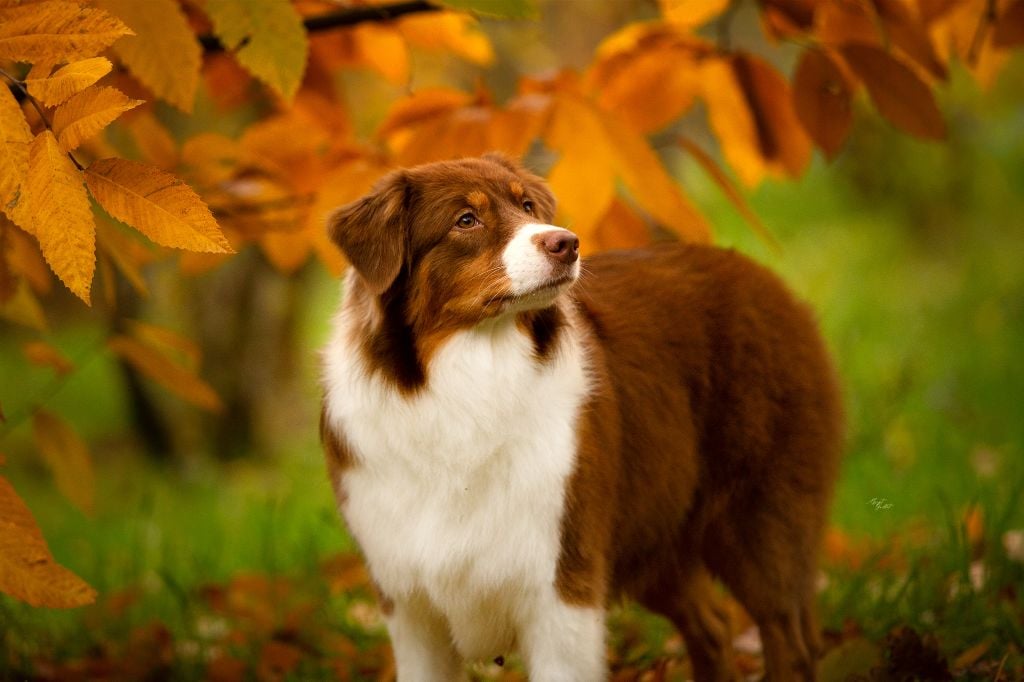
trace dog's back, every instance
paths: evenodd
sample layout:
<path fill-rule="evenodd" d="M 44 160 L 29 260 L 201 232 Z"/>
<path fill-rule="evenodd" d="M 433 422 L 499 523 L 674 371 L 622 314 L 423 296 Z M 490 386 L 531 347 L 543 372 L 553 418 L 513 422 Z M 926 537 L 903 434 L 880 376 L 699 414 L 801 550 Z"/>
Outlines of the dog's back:
<path fill-rule="evenodd" d="M 818 550 L 840 457 L 842 434 L 841 402 L 835 376 L 810 309 L 794 298 L 776 276 L 738 253 L 711 247 L 664 244 L 650 248 L 589 257 L 574 294 L 599 343 L 618 410 L 620 434 L 617 514 L 613 534 L 613 586 L 672 618 L 686 634 L 691 651 L 702 641 L 726 648 L 729 644 L 704 593 L 708 571 L 722 579 L 759 622 L 778 623 L 765 632 L 766 646 L 778 646 L 773 628 L 812 651 L 817 644 L 810 606 Z M 794 666 L 804 656 L 787 656 Z"/>

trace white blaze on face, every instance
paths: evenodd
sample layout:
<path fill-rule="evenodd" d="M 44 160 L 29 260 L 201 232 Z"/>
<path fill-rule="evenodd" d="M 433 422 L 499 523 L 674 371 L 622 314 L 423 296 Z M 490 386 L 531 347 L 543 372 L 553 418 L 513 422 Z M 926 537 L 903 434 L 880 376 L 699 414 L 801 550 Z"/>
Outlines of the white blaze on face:
<path fill-rule="evenodd" d="M 505 248 L 502 257 L 506 272 L 512 286 L 511 293 L 517 295 L 526 294 L 546 285 L 558 274 L 562 273 L 563 266 L 552 259 L 535 237 L 543 233 L 563 229 L 549 224 L 526 223 L 521 226 Z M 574 280 L 578 275 L 580 265 L 578 259 L 571 267 L 570 275 Z"/>

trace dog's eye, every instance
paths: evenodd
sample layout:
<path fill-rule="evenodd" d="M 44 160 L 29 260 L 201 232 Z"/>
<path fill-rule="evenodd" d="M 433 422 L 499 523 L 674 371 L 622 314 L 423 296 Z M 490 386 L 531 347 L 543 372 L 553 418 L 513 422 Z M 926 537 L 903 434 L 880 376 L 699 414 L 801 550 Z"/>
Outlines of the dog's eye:
<path fill-rule="evenodd" d="M 457 223 L 458 227 L 466 228 L 470 228 L 475 226 L 478 222 L 476 216 L 472 213 L 465 213 L 458 218 Z"/>
<path fill-rule="evenodd" d="M 527 213 L 532 214 L 534 213 L 534 203 L 528 199 L 523 202 L 523 208 Z"/>

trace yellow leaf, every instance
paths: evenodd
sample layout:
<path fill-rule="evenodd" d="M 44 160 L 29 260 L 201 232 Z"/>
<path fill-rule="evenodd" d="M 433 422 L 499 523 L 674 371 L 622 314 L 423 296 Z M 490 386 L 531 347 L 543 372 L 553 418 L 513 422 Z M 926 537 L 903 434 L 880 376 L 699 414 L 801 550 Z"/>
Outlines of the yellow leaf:
<path fill-rule="evenodd" d="M 231 50 L 240 64 L 286 99 L 290 100 L 298 89 L 304 73 L 308 51 L 308 41 L 301 17 L 289 0 L 248 0 L 241 2 L 234 0 L 204 0 L 203 8 L 213 24 L 215 33 L 227 49 Z"/>
<path fill-rule="evenodd" d="M 31 212 L 27 205 L 27 193 L 24 187 L 28 170 L 29 147 L 32 141 L 32 135 L 21 109 L 10 90 L 5 85 L 0 88 L 0 208 L 14 222 L 30 232 L 33 231 Z"/>
<path fill-rule="evenodd" d="M 141 100 L 131 100 L 117 89 L 110 87 L 97 87 L 82 91 L 57 108 L 53 117 L 53 129 L 62 150 L 70 151 L 76 148 L 84 141 L 90 138 L 118 118 L 120 114 L 143 103 Z"/>
<path fill-rule="evenodd" d="M 476 64 L 484 66 L 491 64 L 494 60 L 494 52 L 488 37 L 480 30 L 478 20 L 469 14 L 457 12 L 433 12 L 407 15 L 396 22 L 396 28 L 411 45 L 431 50 L 450 52 Z"/>
<path fill-rule="evenodd" d="M 36 607 L 69 608 L 81 606 L 95 601 L 96 591 L 70 571 L 56 563 L 30 511 L 6 479 L 0 476 L 0 591 Z"/>
<path fill-rule="evenodd" d="M 723 12 L 729 4 L 729 0 L 657 0 L 663 15 L 668 21 L 688 27 L 696 27 L 708 21 Z"/>
<path fill-rule="evenodd" d="M 33 428 L 34 440 L 41 456 L 54 476 L 58 490 L 79 509 L 90 516 L 94 512 L 95 478 L 92 463 L 87 446 L 71 426 L 58 416 L 43 409 L 38 409 L 33 415 Z"/>
<path fill-rule="evenodd" d="M 186 141 L 182 148 L 181 155 L 182 173 L 193 182 L 203 186 L 211 187 L 223 183 L 233 175 L 237 167 L 241 153 L 238 143 L 230 138 L 213 133 L 202 133 Z"/>
<path fill-rule="evenodd" d="M 212 412 L 220 412 L 223 408 L 221 400 L 210 386 L 188 369 L 174 363 L 151 346 L 142 343 L 131 337 L 121 335 L 108 339 L 108 348 L 142 373 L 152 379 L 177 396 L 197 406 Z"/>
<path fill-rule="evenodd" d="M 199 79 L 201 63 L 201 48 L 177 0 L 96 0 L 98 5 L 123 20 L 136 35 L 122 38 L 113 44 L 113 51 L 133 75 L 158 97 L 186 112 L 191 112 Z"/>
<path fill-rule="evenodd" d="M 766 172 L 765 164 L 758 145 L 758 133 L 755 120 L 751 113 L 744 93 L 729 62 L 723 59 L 708 59 L 701 65 L 702 95 L 706 105 L 709 122 L 725 158 L 744 184 L 751 187 L 760 183 Z"/>
<path fill-rule="evenodd" d="M 409 58 L 406 44 L 401 35 L 391 26 L 372 23 L 364 23 L 350 29 L 357 61 L 378 72 L 390 82 L 400 86 L 406 84 L 409 77 Z"/>
<path fill-rule="evenodd" d="M 44 311 L 28 285 L 22 280 L 18 284 L 14 294 L 11 298 L 0 304 L 0 318 L 43 332 L 47 331 L 48 326 Z"/>
<path fill-rule="evenodd" d="M 22 347 L 22 352 L 31 363 L 43 367 L 49 367 L 55 370 L 58 375 L 63 375 L 73 370 L 75 366 L 61 352 L 48 343 L 38 340 L 25 343 Z"/>
<path fill-rule="evenodd" d="M 52 0 L 28 5 L 0 9 L 0 58 L 14 61 L 33 62 L 50 59 L 69 61 L 91 57 L 105 49 L 120 37 L 131 34 L 131 30 L 115 17 L 102 10 L 63 0 Z"/>
<path fill-rule="evenodd" d="M 43 255 L 53 271 L 69 289 L 85 302 L 90 304 L 90 289 L 95 267 L 95 225 L 91 208 L 82 180 L 82 174 L 59 147 L 57 141 L 48 129 L 35 138 L 31 146 L 28 183 L 32 196 L 36 197 L 35 216 L 36 237 Z"/>
<path fill-rule="evenodd" d="M 78 61 L 65 65 L 51 75 L 34 78 L 30 76 L 25 79 L 30 94 L 47 106 L 54 107 L 62 103 L 75 94 L 94 84 L 113 69 L 110 60 L 103 57 L 95 57 Z"/>
<path fill-rule="evenodd" d="M 117 158 L 94 161 L 86 170 L 86 183 L 93 196 L 110 215 L 135 228 L 155 242 L 164 246 L 202 252 L 233 252 L 206 205 L 190 188 L 177 178 L 156 168 L 142 163 Z"/>
<path fill-rule="evenodd" d="M 177 165 L 178 157 L 175 140 L 170 133 L 157 119 L 151 111 L 143 110 L 134 115 L 126 124 L 136 147 L 144 159 L 165 170 L 172 169 Z"/>
<path fill-rule="evenodd" d="M 97 232 L 97 244 L 102 252 L 108 256 L 113 264 L 135 290 L 142 296 L 148 296 L 148 287 L 140 268 L 154 259 L 152 251 L 141 243 L 130 237 L 104 217 L 100 216 L 96 224 Z"/>

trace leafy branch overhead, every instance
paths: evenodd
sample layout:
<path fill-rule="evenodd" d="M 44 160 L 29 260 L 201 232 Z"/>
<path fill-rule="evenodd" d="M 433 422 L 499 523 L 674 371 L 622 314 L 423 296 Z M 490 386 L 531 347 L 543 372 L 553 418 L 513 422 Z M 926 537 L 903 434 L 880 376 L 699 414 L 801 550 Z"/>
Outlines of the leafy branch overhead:
<path fill-rule="evenodd" d="M 681 153 L 712 180 L 766 242 L 773 238 L 744 200 L 744 192 L 769 178 L 794 179 L 805 173 L 816 148 L 830 161 L 841 153 L 863 102 L 906 134 L 938 142 L 948 131 L 936 96 L 957 61 L 984 87 L 993 81 L 1013 50 L 1024 44 L 1024 0 L 659 0 L 657 18 L 624 24 L 601 42 L 587 68 L 520 75 L 512 96 L 500 102 L 481 75 L 500 58 L 478 18 L 529 20 L 539 15 L 532 0 L 357 0 L 343 6 L 333 0 L 0 0 L 0 140 L 0 319 L 43 333 L 57 308 L 53 275 L 86 305 L 99 299 L 117 331 L 96 345 L 189 404 L 217 413 L 225 403 L 201 377 L 198 347 L 168 329 L 124 320 L 118 306 L 118 282 L 145 297 L 148 264 L 162 259 L 184 275 L 213 269 L 241 249 L 253 244 L 280 273 L 293 274 L 314 258 L 337 275 L 345 263 L 322 229 L 326 212 L 361 195 L 389 168 L 496 150 L 548 161 L 547 178 L 559 199 L 559 221 L 571 224 L 589 250 L 642 246 L 659 230 L 695 242 L 712 240 L 711 226 L 679 182 L 673 156 Z M 38 449 L 62 491 L 92 471 L 87 445 L 60 416 L 34 404 L 0 426 L 0 436 L 31 419 Z M 25 554 L 40 560 L 0 565 L 0 590 L 34 603 L 47 603 L 17 577 L 31 565 L 69 585 L 64 605 L 87 602 L 92 593 L 66 578 L 34 534 Z M 427 88 L 413 62 L 427 52 L 461 64 L 479 84 L 469 92 L 432 77 Z M 25 346 L 26 361 L 52 367 L 58 388 L 79 366 L 41 339 Z M 764 32 L 763 50 L 734 43 L 730 26 L 741 17 Z M 34 526 L 26 509 L 17 528 L 0 528 L 0 544 Z M 212 127 L 220 115 L 245 124 L 230 138 Z M 92 494 L 67 493 L 80 509 L 92 508 Z M 0 504 L 21 504 L 0 478 Z M 796 56 L 791 73 L 779 67 L 781 48 Z"/>

